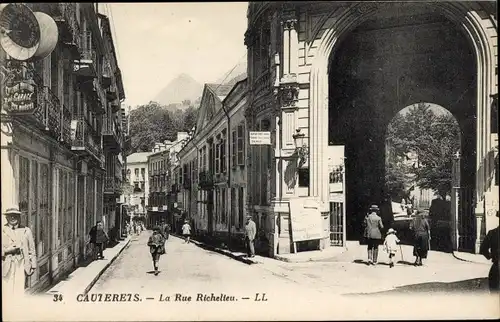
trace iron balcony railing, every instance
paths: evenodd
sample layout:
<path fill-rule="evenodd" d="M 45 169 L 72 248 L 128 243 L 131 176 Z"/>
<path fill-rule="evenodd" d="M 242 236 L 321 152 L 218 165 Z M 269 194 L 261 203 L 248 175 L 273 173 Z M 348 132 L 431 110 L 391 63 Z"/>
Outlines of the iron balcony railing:
<path fill-rule="evenodd" d="M 72 144 L 72 150 L 84 150 L 98 160 L 102 164 L 104 164 L 104 157 L 100 143 L 100 137 L 97 133 L 88 122 L 85 117 L 80 116 L 73 120 L 74 138 Z"/>
<path fill-rule="evenodd" d="M 104 193 L 111 194 L 121 194 L 122 192 L 122 181 L 119 179 L 113 176 L 106 176 L 104 182 Z"/>
<path fill-rule="evenodd" d="M 77 17 L 77 3 L 59 3 L 60 8 L 64 19 L 67 30 L 71 37 L 70 39 L 72 44 L 74 44 L 79 51 L 82 47 L 81 36 L 81 29 Z"/>
<path fill-rule="evenodd" d="M 113 137 L 114 143 L 116 145 L 120 147 L 122 143 L 120 129 L 119 131 L 119 126 L 116 121 L 115 118 L 109 117 L 107 117 L 107 116 L 103 118 L 103 122 L 102 135 L 105 136 L 109 136 Z"/>

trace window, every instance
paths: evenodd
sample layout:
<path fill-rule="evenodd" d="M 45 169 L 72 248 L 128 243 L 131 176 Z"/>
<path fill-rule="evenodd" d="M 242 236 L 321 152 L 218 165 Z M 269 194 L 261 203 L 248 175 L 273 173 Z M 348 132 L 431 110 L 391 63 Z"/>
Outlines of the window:
<path fill-rule="evenodd" d="M 222 142 L 220 148 L 221 152 L 220 153 L 220 159 L 221 165 L 220 169 L 222 173 L 225 173 L 227 169 L 226 168 L 226 134 L 225 129 L 222 134 Z"/>
<path fill-rule="evenodd" d="M 220 165 L 220 155 L 221 141 L 220 136 L 217 137 L 217 142 L 215 145 L 215 173 L 217 174 L 221 172 Z"/>
<path fill-rule="evenodd" d="M 145 180 L 145 168 L 141 168 L 141 180 Z"/>
<path fill-rule="evenodd" d="M 238 216 L 239 228 L 242 229 L 244 224 L 244 188 L 242 187 L 239 188 L 238 199 Z"/>
<path fill-rule="evenodd" d="M 145 182 L 141 182 L 141 191 L 144 192 L 145 192 Z"/>
<path fill-rule="evenodd" d="M 71 172 L 69 175 L 68 200 L 67 211 L 67 230 L 66 241 L 70 241 L 72 237 L 73 227 L 73 219 L 75 196 L 75 178 L 74 176 Z"/>
<path fill-rule="evenodd" d="M 135 180 L 139 180 L 139 170 L 140 169 L 136 168 L 134 169 L 135 179 Z"/>
<path fill-rule="evenodd" d="M 244 133 L 244 125 L 242 124 L 238 125 L 237 132 L 238 137 L 237 138 L 237 164 L 241 166 L 244 165 L 244 150 L 245 146 Z"/>
<path fill-rule="evenodd" d="M 49 206 L 49 195 L 50 187 L 49 172 L 49 168 L 48 164 L 41 163 L 40 166 L 40 228 L 39 232 L 40 238 L 38 243 L 37 252 L 38 257 L 42 257 L 48 253 L 50 248 L 50 239 L 49 239 L 51 228 L 50 224 L 51 220 L 51 214 Z"/>
<path fill-rule="evenodd" d="M 299 187 L 309 187 L 309 169 L 307 168 L 299 168 L 298 171 L 299 183 Z"/>
<path fill-rule="evenodd" d="M 30 182 L 31 186 L 31 211 L 29 223 L 29 226 L 32 230 L 35 243 L 36 246 L 39 241 L 38 231 L 39 223 L 39 215 L 38 207 L 39 203 L 38 184 L 38 163 L 34 160 L 32 160 L 31 174 L 31 178 Z"/>
<path fill-rule="evenodd" d="M 237 165 L 237 135 L 236 137 L 237 132 L 236 131 L 232 131 L 231 138 L 231 166 L 233 167 Z"/>
<path fill-rule="evenodd" d="M 28 225 L 28 220 L 29 202 L 30 196 L 29 192 L 30 174 L 30 160 L 25 157 L 19 156 L 19 209 L 22 214 L 21 219 L 21 225 Z"/>

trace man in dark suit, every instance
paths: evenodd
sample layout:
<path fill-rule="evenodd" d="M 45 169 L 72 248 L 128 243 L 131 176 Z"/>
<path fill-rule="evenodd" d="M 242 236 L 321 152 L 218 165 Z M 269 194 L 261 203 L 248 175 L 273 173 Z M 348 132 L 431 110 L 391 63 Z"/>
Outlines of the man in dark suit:
<path fill-rule="evenodd" d="M 488 274 L 489 286 L 491 292 L 498 292 L 500 288 L 500 277 L 499 279 L 500 271 L 499 261 L 500 253 L 500 242 L 499 227 L 496 227 L 488 232 L 486 236 L 481 244 L 480 249 L 480 253 L 488 259 L 492 259 L 492 265 Z M 499 217 L 499 212 L 497 211 L 495 216 Z"/>
<path fill-rule="evenodd" d="M 378 205 L 372 205 L 369 210 L 369 214 L 365 218 L 365 236 L 367 240 L 368 258 L 368 265 L 376 265 L 378 257 L 378 249 L 382 239 L 382 235 L 381 230 L 384 228 L 381 217 L 379 215 L 380 211 Z"/>

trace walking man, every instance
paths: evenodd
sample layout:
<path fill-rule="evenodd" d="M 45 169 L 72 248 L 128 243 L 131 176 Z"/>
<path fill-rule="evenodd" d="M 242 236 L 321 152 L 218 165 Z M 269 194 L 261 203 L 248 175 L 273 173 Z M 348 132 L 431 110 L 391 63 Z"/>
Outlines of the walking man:
<path fill-rule="evenodd" d="M 106 233 L 103 228 L 102 222 L 98 221 L 96 225 L 92 227 L 89 233 L 90 237 L 90 241 L 93 245 L 93 253 L 94 259 L 104 259 L 103 253 L 104 247 L 104 243 L 106 243 L 109 239 Z"/>
<path fill-rule="evenodd" d="M 7 224 L 2 229 L 2 293 L 8 296 L 18 297 L 24 295 L 25 285 L 25 276 L 32 275 L 37 266 L 36 258 L 35 245 L 32 232 L 30 228 L 20 225 L 21 212 L 15 208 L 8 208 L 4 214 L 7 220 Z"/>
<path fill-rule="evenodd" d="M 499 226 L 489 231 L 481 244 L 480 249 L 480 253 L 488 259 L 492 259 L 492 265 L 488 274 L 489 286 L 490 292 L 498 292 L 500 288 L 500 277 L 499 279 L 500 272 L 499 259 L 500 255 L 500 251 L 499 242 L 500 244 Z M 499 212 L 497 211 L 495 216 L 499 217 Z"/>
<path fill-rule="evenodd" d="M 245 227 L 245 240 L 247 249 L 248 257 L 254 257 L 255 253 L 254 242 L 256 234 L 256 225 L 254 221 L 253 222 L 252 217 L 251 215 L 247 215 L 247 221 Z"/>
<path fill-rule="evenodd" d="M 184 224 L 182 227 L 182 233 L 185 239 L 185 243 L 190 243 L 191 226 L 189 224 L 187 219 L 186 221 L 185 219 Z"/>

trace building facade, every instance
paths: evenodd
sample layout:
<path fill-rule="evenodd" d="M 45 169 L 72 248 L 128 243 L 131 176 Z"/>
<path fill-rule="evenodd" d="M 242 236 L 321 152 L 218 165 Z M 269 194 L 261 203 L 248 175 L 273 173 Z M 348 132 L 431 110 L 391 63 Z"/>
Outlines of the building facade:
<path fill-rule="evenodd" d="M 126 204 L 127 212 L 129 216 L 129 220 L 134 220 L 133 218 L 140 220 L 145 220 L 146 218 L 149 199 L 149 179 L 148 158 L 151 152 L 137 152 L 127 156 L 126 165 L 126 180 L 127 184 L 126 188 Z"/>
<path fill-rule="evenodd" d="M 119 106 L 119 99 L 124 97 L 120 71 L 113 53 L 113 40 L 107 36 L 106 17 L 98 14 L 94 3 L 27 4 L 33 12 L 42 12 L 52 17 L 57 23 L 59 38 L 53 51 L 45 58 L 29 62 L 15 61 L 0 48 L 2 68 L 2 127 L 8 123 L 9 132 L 2 131 L 2 207 L 18 206 L 23 214 L 21 223 L 31 227 L 35 239 L 38 268 L 26 284 L 32 293 L 51 285 L 76 267 L 89 253 L 87 245 L 89 229 L 99 220 L 103 220 L 104 182 L 107 175 L 106 161 L 104 151 L 108 146 L 103 143 L 103 119 L 113 116 L 109 108 L 114 104 Z M 31 93 L 31 95 L 18 95 L 19 88 Z M 116 100 L 109 96 L 110 91 L 114 91 Z M 111 68 L 104 62 L 111 62 Z"/>
<path fill-rule="evenodd" d="M 177 196 L 173 194 L 172 183 L 173 171 L 174 167 L 178 162 L 177 154 L 185 142 L 188 138 L 188 133 L 184 132 L 178 132 L 176 140 L 172 142 L 167 140 L 162 143 L 157 143 L 153 149 L 152 153 L 148 158 L 149 179 L 150 185 L 149 196 L 148 219 L 147 221 L 149 229 L 163 221 L 172 225 L 174 213 L 174 205 L 177 201 Z"/>
<path fill-rule="evenodd" d="M 273 255 L 345 244 L 345 238 L 355 239 L 360 235 L 362 217 L 371 203 L 384 203 L 384 137 L 387 126 L 396 113 L 406 107 L 420 102 L 433 103 L 446 108 L 455 116 L 463 132 L 458 167 L 460 175 L 454 184 L 451 201 L 454 211 L 450 216 L 451 238 L 455 249 L 476 250 L 485 231 L 492 228 L 488 214 L 498 208 L 498 188 L 494 182 L 497 136 L 492 120 L 492 106 L 497 93 L 497 23 L 495 2 L 458 2 L 418 3 L 404 1 L 379 3 L 345 2 L 298 3 L 252 2 L 248 9 L 248 29 L 244 38 L 248 49 L 248 75 L 249 101 L 246 113 L 248 131 L 270 131 L 272 144 L 268 149 L 261 147 L 248 147 L 249 158 L 248 171 L 249 185 L 248 210 L 261 222 L 268 254 Z M 332 195 L 329 171 L 343 168 L 340 190 Z"/>
<path fill-rule="evenodd" d="M 180 163 L 180 200 L 195 231 L 198 236 L 226 244 L 234 244 L 242 241 L 242 224 L 245 211 L 243 202 L 246 192 L 245 153 L 244 147 L 246 138 L 245 123 L 243 112 L 246 101 L 246 80 L 242 80 L 235 85 L 205 84 L 196 127 L 190 139 L 179 153 Z"/>

